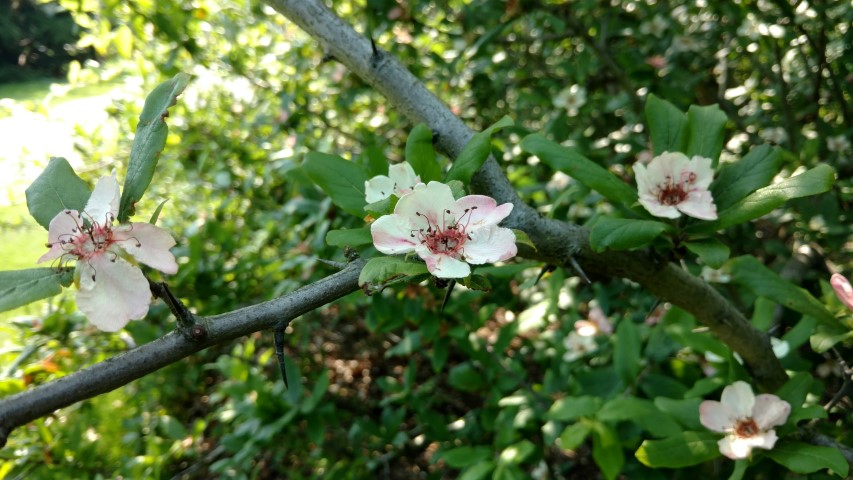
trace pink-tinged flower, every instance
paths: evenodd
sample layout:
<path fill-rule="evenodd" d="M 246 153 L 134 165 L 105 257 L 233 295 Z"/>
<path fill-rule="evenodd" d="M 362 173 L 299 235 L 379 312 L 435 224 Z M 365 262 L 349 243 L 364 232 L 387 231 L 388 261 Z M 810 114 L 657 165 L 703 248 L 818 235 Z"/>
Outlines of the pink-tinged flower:
<path fill-rule="evenodd" d="M 653 159 L 647 166 L 637 162 L 634 167 L 639 194 L 639 201 L 652 215 L 668 218 L 677 218 L 684 214 L 704 220 L 714 220 L 718 217 L 711 193 L 708 188 L 712 180 L 711 160 L 697 155 L 690 159 L 680 152 L 665 152 Z"/>
<path fill-rule="evenodd" d="M 848 309 L 853 310 L 853 287 L 849 281 L 843 276 L 837 273 L 836 273 L 831 276 L 830 283 L 837 296 Z"/>
<path fill-rule="evenodd" d="M 57 214 L 49 223 L 48 244 L 50 250 L 39 259 L 39 263 L 56 259 L 61 261 L 77 259 L 76 274 L 78 280 L 77 307 L 102 331 L 118 331 L 131 320 L 143 318 L 147 313 L 151 297 L 148 281 L 137 266 L 125 260 L 130 256 L 141 262 L 168 274 L 176 273 L 178 268 L 175 258 L 169 250 L 176 242 L 166 230 L 147 223 L 136 223 L 113 225 L 118 209 L 120 194 L 118 183 L 114 175 L 100 178 L 82 213 L 68 208 Z"/>
<path fill-rule="evenodd" d="M 721 453 L 732 459 L 740 459 L 748 457 L 754 447 L 772 450 L 778 437 L 772 427 L 782 425 L 786 422 L 791 409 L 790 404 L 771 394 L 754 395 L 750 386 L 746 382 L 738 381 L 723 390 L 721 401 L 703 401 L 700 405 L 700 421 L 707 429 L 727 434 L 718 443 Z"/>
<path fill-rule="evenodd" d="M 414 171 L 410 164 L 406 162 L 403 162 L 389 166 L 389 176 L 382 175 L 376 176 L 365 182 L 365 195 L 367 203 L 374 203 L 388 198 L 393 194 L 399 198 L 411 192 L 417 184 L 421 183 L 420 177 Z"/>
<path fill-rule="evenodd" d="M 589 337 L 601 334 L 607 335 L 613 332 L 612 324 L 603 311 L 598 305 L 592 305 L 586 320 L 577 320 L 574 324 L 574 328 L 579 336 Z"/>
<path fill-rule="evenodd" d="M 450 187 L 445 184 L 433 181 L 428 184 L 418 184 L 411 193 L 402 197 L 396 205 L 394 214 L 382 216 L 371 225 L 374 246 L 381 252 L 387 254 L 402 254 L 414 252 L 425 261 L 428 269 L 434 276 L 442 278 L 465 278 L 471 273 L 469 264 L 485 264 L 508 259 L 516 255 L 515 235 L 511 230 L 497 225 L 512 211 L 512 204 L 508 203 L 498 206 L 493 198 L 479 195 L 470 195 L 454 200 Z"/>

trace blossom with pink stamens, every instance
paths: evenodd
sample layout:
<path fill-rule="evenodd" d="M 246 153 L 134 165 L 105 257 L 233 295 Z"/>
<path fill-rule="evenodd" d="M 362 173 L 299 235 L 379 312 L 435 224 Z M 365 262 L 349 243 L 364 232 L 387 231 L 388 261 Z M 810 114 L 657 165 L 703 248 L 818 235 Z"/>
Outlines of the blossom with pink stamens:
<path fill-rule="evenodd" d="M 717 213 L 713 198 L 708 188 L 712 180 L 713 172 L 711 166 L 711 159 L 698 156 L 689 159 L 682 152 L 665 152 L 651 160 L 647 166 L 637 162 L 634 167 L 639 194 L 639 202 L 654 216 L 677 219 L 682 214 L 705 220 L 716 220 Z"/>
<path fill-rule="evenodd" d="M 131 320 L 143 318 L 147 313 L 151 299 L 151 293 L 147 279 L 135 264 L 128 261 L 130 257 L 168 274 L 176 273 L 178 268 L 174 255 L 169 250 L 176 242 L 166 230 L 147 223 L 136 223 L 113 225 L 118 209 L 120 194 L 118 183 L 114 175 L 100 178 L 83 211 L 64 209 L 50 221 L 47 246 L 51 249 L 39 259 L 38 263 L 58 259 L 62 261 L 77 260 L 76 275 L 78 279 L 77 307 L 100 329 L 106 331 L 118 331 Z"/>
<path fill-rule="evenodd" d="M 418 184 L 411 193 L 400 198 L 393 214 L 380 217 L 370 226 L 374 245 L 381 252 L 387 254 L 401 254 L 414 252 L 425 261 L 429 272 L 439 278 L 465 278 L 471 273 L 469 264 L 491 263 L 508 259 L 516 255 L 515 235 L 510 229 L 499 227 L 498 223 L 508 216 L 513 206 L 509 203 L 498 206 L 493 198 L 480 195 L 470 195 L 455 200 L 448 185 L 434 181 L 427 184 Z"/>

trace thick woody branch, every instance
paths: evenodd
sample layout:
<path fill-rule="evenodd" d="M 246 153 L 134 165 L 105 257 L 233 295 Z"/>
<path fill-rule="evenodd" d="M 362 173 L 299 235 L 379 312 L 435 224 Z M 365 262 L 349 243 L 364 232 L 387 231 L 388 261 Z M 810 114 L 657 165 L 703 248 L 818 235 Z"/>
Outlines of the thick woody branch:
<path fill-rule="evenodd" d="M 773 353 L 767 336 L 753 328 L 746 318 L 713 288 L 705 282 L 670 263 L 656 261 L 643 252 L 612 252 L 596 253 L 589 247 L 587 230 L 576 225 L 543 218 L 531 207 L 522 201 L 494 159 L 490 157 L 472 180 L 472 190 L 494 197 L 499 203 L 510 202 L 515 206 L 504 225 L 525 231 L 537 246 L 535 257 L 553 265 L 570 266 L 574 257 L 583 270 L 596 276 L 621 277 L 637 282 L 653 294 L 689 312 L 743 358 L 748 369 L 763 389 L 774 390 L 784 383 L 787 377 L 780 363 Z M 270 5 L 319 41 L 330 55 L 345 65 L 389 100 L 393 105 L 413 122 L 428 124 L 437 138 L 436 146 L 451 158 L 455 158 L 473 135 L 472 131 L 413 75 L 389 54 L 376 46 L 329 10 L 320 0 L 266 0 Z"/>
<path fill-rule="evenodd" d="M 178 329 L 154 341 L 70 375 L 4 399 L 0 403 L 0 447 L 5 446 L 9 433 L 14 429 L 36 419 L 50 414 L 56 410 L 86 399 L 111 391 L 201 350 L 254 332 L 271 328 L 280 322 L 288 322 L 301 315 L 358 290 L 358 277 L 364 262 L 359 260 L 353 262 L 341 271 L 279 298 L 216 316 L 198 318 L 196 324 L 187 331 Z"/>

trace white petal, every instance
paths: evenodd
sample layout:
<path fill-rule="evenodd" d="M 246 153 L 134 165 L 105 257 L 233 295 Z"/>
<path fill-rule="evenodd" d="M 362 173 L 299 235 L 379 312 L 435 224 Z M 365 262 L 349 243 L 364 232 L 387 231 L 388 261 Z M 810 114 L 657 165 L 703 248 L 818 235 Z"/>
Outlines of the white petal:
<path fill-rule="evenodd" d="M 661 204 L 655 196 L 640 194 L 639 201 L 648 212 L 657 217 L 670 218 L 674 219 L 678 218 L 682 215 L 675 206 L 665 205 Z"/>
<path fill-rule="evenodd" d="M 791 411 L 791 406 L 788 402 L 781 400 L 778 396 L 770 394 L 761 394 L 756 397 L 752 415 L 758 426 L 763 431 L 768 430 L 775 426 L 783 425 L 786 421 Z"/>
<path fill-rule="evenodd" d="M 113 258 L 108 254 L 102 254 L 80 263 L 81 267 L 80 285 L 77 295 L 77 306 L 95 326 L 104 331 L 114 332 L 124 327 L 130 320 L 141 319 L 147 314 L 151 297 L 150 289 L 147 281 L 140 270 L 119 257 Z"/>
<path fill-rule="evenodd" d="M 415 252 L 424 260 L 430 273 L 435 276 L 441 278 L 463 278 L 471 274 L 470 267 L 466 262 L 455 259 L 447 255 L 441 254 L 434 254 L 425 245 L 419 245 Z"/>
<path fill-rule="evenodd" d="M 75 210 L 62 210 L 53 218 L 49 224 L 48 233 L 48 242 L 50 250 L 38 259 L 37 263 L 55 259 L 60 257 L 67 251 L 60 242 L 61 240 L 70 241 L 80 233 L 78 228 L 82 221 L 79 217 L 79 212 Z"/>
<path fill-rule="evenodd" d="M 449 185 L 433 181 L 426 185 L 418 184 L 412 193 L 402 197 L 395 207 L 395 213 L 408 219 L 415 228 L 424 228 L 447 225 L 456 221 L 452 214 L 448 215 L 446 211 L 454 208 L 455 201 Z"/>
<path fill-rule="evenodd" d="M 120 191 L 118 183 L 114 173 L 110 176 L 104 176 L 99 179 L 84 209 L 85 214 L 89 216 L 91 220 L 101 225 L 110 224 L 117 214 L 120 200 Z"/>
<path fill-rule="evenodd" d="M 371 226 L 371 232 L 374 246 L 381 252 L 387 254 L 399 254 L 412 252 L 420 243 L 416 235 L 413 231 L 412 226 L 406 218 L 396 214 L 385 215 L 376 220 Z"/>
<path fill-rule="evenodd" d="M 139 261 L 168 274 L 173 274 L 177 272 L 178 268 L 174 255 L 168 250 L 176 244 L 170 233 L 164 229 L 147 223 L 133 223 L 129 225 L 122 225 L 113 229 L 113 237 L 123 249 L 132 255 Z"/>
<path fill-rule="evenodd" d="M 689 216 L 705 220 L 713 220 L 717 219 L 717 210 L 710 191 L 706 190 L 691 190 L 686 199 L 677 205 L 677 209 Z"/>
<path fill-rule="evenodd" d="M 721 398 L 721 403 L 727 407 L 736 418 L 744 418 L 751 417 L 755 401 L 755 397 L 750 385 L 742 381 L 737 381 L 730 385 L 724 388 Z"/>
<path fill-rule="evenodd" d="M 678 152 L 665 152 L 651 160 L 647 166 L 647 173 L 646 180 L 650 186 L 654 187 L 662 183 L 666 183 L 666 176 L 675 181 L 679 180 L 681 171 L 688 165 L 689 161 L 687 157 L 682 153 Z"/>
<path fill-rule="evenodd" d="M 693 187 L 698 189 L 707 190 L 713 178 L 712 161 L 710 158 L 702 157 L 697 155 L 690 159 L 686 168 L 691 172 L 695 174 L 696 178 L 693 184 Z"/>
<path fill-rule="evenodd" d="M 706 400 L 701 403 L 699 408 L 700 416 L 700 421 L 707 429 L 717 432 L 724 432 L 731 429 L 734 425 L 736 421 L 736 417 L 727 406 L 718 401 Z"/>
<path fill-rule="evenodd" d="M 514 233 L 509 229 L 493 225 L 472 230 L 469 234 L 471 239 L 465 242 L 462 252 L 466 260 L 472 264 L 478 264 L 491 263 L 511 258 L 517 254 L 516 238 Z"/>
<path fill-rule="evenodd" d="M 372 203 L 380 201 L 391 196 L 394 189 L 394 181 L 387 176 L 378 175 L 365 182 L 365 195 L 367 203 Z"/>
<path fill-rule="evenodd" d="M 420 178 L 415 172 L 412 167 L 408 162 L 402 162 L 400 163 L 389 166 L 389 176 L 393 183 L 394 191 L 398 196 L 402 196 L 402 194 L 412 191 L 417 184 L 421 183 Z"/>
<path fill-rule="evenodd" d="M 721 453 L 727 457 L 734 460 L 746 458 L 750 455 L 753 444 L 746 438 L 742 438 L 731 435 L 729 435 L 718 441 L 718 445 Z"/>
<path fill-rule="evenodd" d="M 774 447 L 776 442 L 778 438 L 774 430 L 770 430 L 754 436 L 748 439 L 753 447 L 756 447 L 770 450 Z"/>
<path fill-rule="evenodd" d="M 456 201 L 453 210 L 459 223 L 465 225 L 469 228 L 483 226 L 496 225 L 510 214 L 513 208 L 512 203 L 507 203 L 497 206 L 496 201 L 491 197 L 480 195 L 469 195 L 461 198 Z"/>

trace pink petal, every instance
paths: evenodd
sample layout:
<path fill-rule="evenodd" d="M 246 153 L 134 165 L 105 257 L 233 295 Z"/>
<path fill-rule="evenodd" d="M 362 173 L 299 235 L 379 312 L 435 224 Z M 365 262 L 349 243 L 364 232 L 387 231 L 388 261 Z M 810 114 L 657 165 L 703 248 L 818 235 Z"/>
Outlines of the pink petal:
<path fill-rule="evenodd" d="M 461 198 L 455 202 L 454 211 L 458 222 L 470 228 L 483 226 L 496 225 L 510 214 L 513 208 L 512 203 L 507 203 L 497 206 L 496 201 L 491 197 L 480 195 L 469 195 Z"/>
<path fill-rule="evenodd" d="M 174 255 L 168 250 L 176 244 L 170 233 L 164 229 L 147 223 L 133 223 L 129 225 L 121 225 L 113 229 L 113 238 L 122 248 L 133 256 L 139 261 L 168 274 L 173 274 L 177 272 L 178 268 Z"/>
<path fill-rule="evenodd" d="M 62 210 L 53 218 L 49 224 L 48 233 L 48 241 L 50 250 L 37 260 L 38 263 L 59 258 L 67 251 L 60 242 L 60 238 L 68 241 L 74 236 L 79 235 L 78 225 L 83 222 L 79 217 L 79 212 L 75 210 Z"/>
<path fill-rule="evenodd" d="M 99 179 L 84 209 L 85 214 L 89 216 L 89 219 L 101 225 L 110 224 L 117 214 L 120 200 L 120 191 L 118 183 L 114 173 L 110 176 L 104 176 Z"/>
<path fill-rule="evenodd" d="M 837 296 L 840 300 L 848 309 L 853 310 L 853 287 L 845 277 L 837 273 L 836 273 L 831 276 L 830 283 Z"/>
<path fill-rule="evenodd" d="M 425 245 L 419 245 L 415 252 L 424 260 L 430 273 L 435 276 L 441 278 L 463 278 L 471 274 L 470 267 L 467 263 L 443 254 L 434 254 Z"/>
<path fill-rule="evenodd" d="M 106 255 L 97 255 L 86 261 L 79 262 L 81 272 L 79 290 L 77 294 L 77 306 L 96 327 L 103 331 L 113 332 L 122 329 L 130 320 L 141 319 L 147 314 L 151 297 L 148 283 L 140 270 L 119 257 L 114 258 Z"/>
<path fill-rule="evenodd" d="M 428 184 L 418 184 L 411 193 L 402 197 L 395 207 L 395 213 L 409 220 L 413 227 L 426 229 L 430 226 L 443 225 L 455 219 L 447 217 L 446 210 L 453 209 L 455 202 L 450 187 L 442 183 L 433 181 Z"/>
<path fill-rule="evenodd" d="M 394 181 L 386 175 L 378 175 L 365 182 L 365 197 L 367 203 L 372 203 L 380 201 L 390 197 L 394 190 Z"/>
<path fill-rule="evenodd" d="M 516 238 L 514 233 L 509 229 L 493 225 L 477 228 L 469 233 L 470 240 L 466 241 L 462 251 L 465 259 L 472 264 L 478 264 L 491 263 L 508 259 L 516 255 L 517 251 Z"/>
<path fill-rule="evenodd" d="M 706 190 L 695 190 L 689 192 L 688 197 L 677 205 L 677 209 L 689 216 L 705 220 L 713 220 L 717 219 L 717 210 L 710 191 Z"/>
<path fill-rule="evenodd" d="M 717 432 L 725 432 L 732 429 L 736 421 L 736 417 L 728 407 L 720 402 L 711 400 L 705 400 L 700 405 L 700 421 L 707 429 Z"/>
<path fill-rule="evenodd" d="M 382 216 L 371 225 L 371 232 L 374 246 L 381 252 L 387 254 L 395 254 L 408 253 L 414 251 L 416 246 L 421 245 L 416 235 L 413 238 L 413 231 L 412 226 L 403 216 L 396 214 Z"/>
<path fill-rule="evenodd" d="M 764 431 L 769 430 L 773 427 L 783 425 L 790 414 L 791 406 L 788 402 L 781 400 L 778 396 L 770 394 L 761 394 L 756 397 L 753 409 L 752 416 L 760 429 Z"/>
<path fill-rule="evenodd" d="M 727 407 L 731 411 L 735 418 L 746 418 L 751 416 L 755 402 L 755 397 L 750 385 L 742 381 L 737 381 L 732 384 L 724 388 L 721 398 L 721 403 Z"/>

